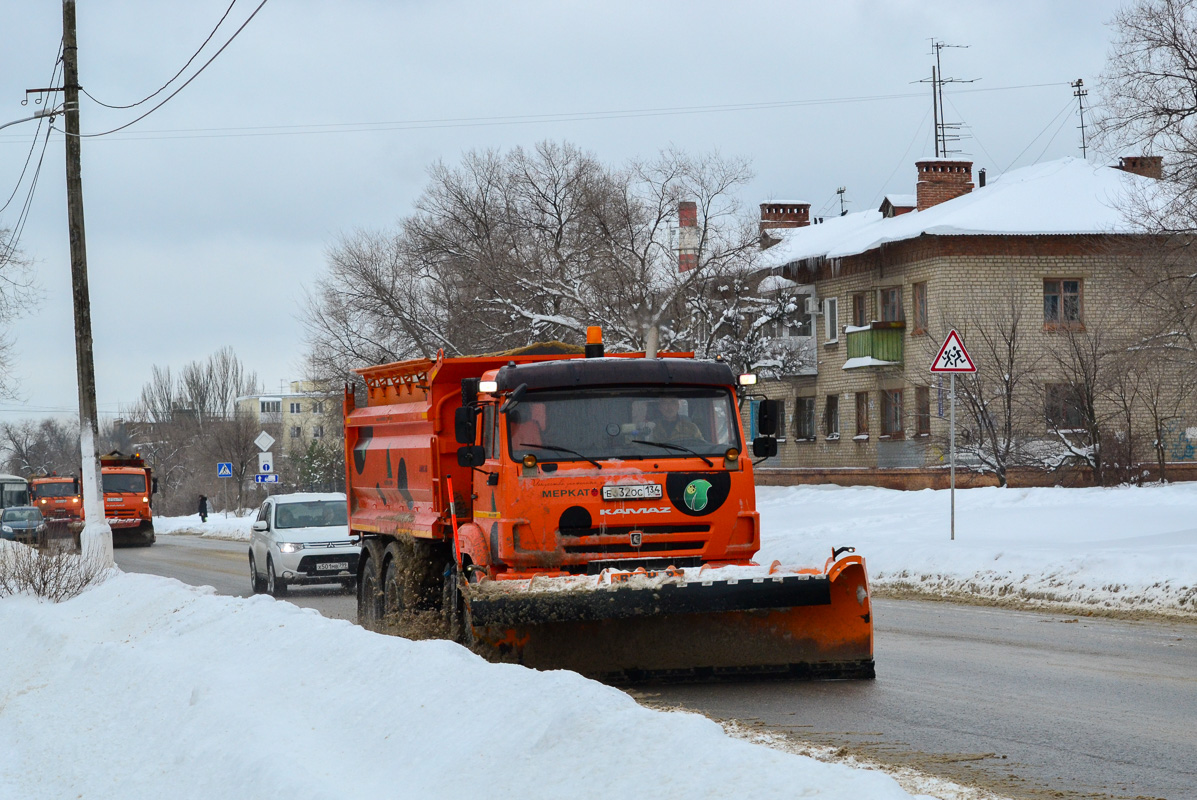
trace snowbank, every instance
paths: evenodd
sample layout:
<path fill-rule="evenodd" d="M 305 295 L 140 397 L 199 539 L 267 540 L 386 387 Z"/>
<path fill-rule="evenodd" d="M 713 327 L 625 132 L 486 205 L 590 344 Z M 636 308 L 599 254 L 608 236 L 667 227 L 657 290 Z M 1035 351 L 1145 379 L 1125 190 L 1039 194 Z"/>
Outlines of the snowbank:
<path fill-rule="evenodd" d="M 664 798 L 910 798 L 890 777 L 780 752 L 728 737 L 717 724 L 697 715 L 650 711 L 616 690 L 567 672 L 540 673 L 513 665 L 491 665 L 456 644 L 386 637 L 264 596 L 242 599 L 222 597 L 155 576 L 115 573 L 107 582 L 64 604 L 48 604 L 25 596 L 0 599 L 0 742 L 0 798 L 196 798 L 517 797 L 523 800 L 601 795 Z"/>
<path fill-rule="evenodd" d="M 1020 603 L 1060 603 L 1081 608 L 1197 615 L 1197 483 L 1135 488 L 982 488 L 957 491 L 956 541 L 949 540 L 950 499 L 948 490 L 905 492 L 869 487 L 806 486 L 757 488 L 762 521 L 762 546 L 758 562 L 822 564 L 834 545 L 852 545 L 865 559 L 875 588 L 909 589 L 947 597 L 968 595 Z"/>
<path fill-rule="evenodd" d="M 153 519 L 156 535 L 197 535 L 208 538 L 239 540 L 248 541 L 251 537 L 251 527 L 257 515 L 251 515 L 244 517 L 225 517 L 221 514 L 209 514 L 207 522 L 202 522 L 198 514 L 188 516 L 174 517 L 155 516 Z"/>

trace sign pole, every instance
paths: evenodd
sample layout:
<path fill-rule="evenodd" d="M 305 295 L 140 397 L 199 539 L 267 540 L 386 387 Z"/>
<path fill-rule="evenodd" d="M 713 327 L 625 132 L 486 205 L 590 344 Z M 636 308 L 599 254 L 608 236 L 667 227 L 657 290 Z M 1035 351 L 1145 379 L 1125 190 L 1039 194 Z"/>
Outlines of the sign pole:
<path fill-rule="evenodd" d="M 950 377 L 949 393 L 950 397 L 949 427 L 950 469 L 950 539 L 955 540 L 956 436 L 955 429 L 956 405 L 956 373 L 975 373 L 977 369 L 967 352 L 957 332 L 953 329 L 948 334 L 943 343 L 930 368 L 932 373 L 949 373 Z"/>
<path fill-rule="evenodd" d="M 955 476 L 955 416 L 956 408 L 955 373 L 951 373 L 950 378 L 950 480 L 951 512 L 951 540 L 954 541 L 955 521 L 955 489 L 956 485 Z"/>

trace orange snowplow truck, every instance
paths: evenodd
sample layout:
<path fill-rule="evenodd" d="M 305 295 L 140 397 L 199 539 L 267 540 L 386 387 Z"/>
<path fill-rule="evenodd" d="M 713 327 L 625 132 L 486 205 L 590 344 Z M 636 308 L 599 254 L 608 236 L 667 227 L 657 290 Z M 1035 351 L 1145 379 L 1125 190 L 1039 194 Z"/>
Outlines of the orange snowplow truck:
<path fill-rule="evenodd" d="M 738 406 L 743 391 L 726 363 L 695 360 L 690 354 L 604 356 L 600 331 L 592 330 L 584 354 L 557 343 L 491 356 L 413 360 L 358 370 L 367 387 L 367 406 L 359 409 L 347 388 L 345 399 L 347 490 L 351 532 L 362 538 L 358 593 L 359 621 L 373 629 L 408 612 L 442 612 L 449 635 L 503 660 L 538 668 L 566 668 L 606 680 L 693 679 L 760 673 L 813 677 L 874 677 L 870 603 L 864 560 L 841 547 L 819 568 L 793 568 L 752 562 L 760 544 L 752 465 L 746 456 Z M 761 430 L 773 434 L 777 406 L 762 402 Z M 757 455 L 776 454 L 776 439 L 763 437 L 750 444 Z"/>
<path fill-rule="evenodd" d="M 152 495 L 158 490 L 151 470 L 138 453 L 128 457 L 116 450 L 100 457 L 100 468 L 106 520 L 111 528 L 114 544 L 127 544 L 149 546 L 156 541 L 152 518 Z"/>
<path fill-rule="evenodd" d="M 68 526 L 81 529 L 83 516 L 79 480 L 73 476 L 43 475 L 29 480 L 31 503 L 40 509 L 44 518 L 51 520 L 67 520 Z"/>

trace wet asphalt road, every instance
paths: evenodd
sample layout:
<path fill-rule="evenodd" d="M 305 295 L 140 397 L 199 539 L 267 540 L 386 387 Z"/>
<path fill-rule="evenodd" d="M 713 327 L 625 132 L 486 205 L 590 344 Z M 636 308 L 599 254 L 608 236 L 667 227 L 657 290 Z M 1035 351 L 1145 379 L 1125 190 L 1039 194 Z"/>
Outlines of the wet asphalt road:
<path fill-rule="evenodd" d="M 962 783 L 979 785 L 1018 798 L 1155 798 L 1197 800 L 1197 624 L 1111 620 L 916 601 L 876 600 L 875 605 L 877 680 L 869 682 L 773 683 L 648 687 L 636 694 L 649 704 L 688 708 L 718 719 L 736 719 L 803 741 L 839 746 L 882 762 L 909 766 Z M 122 569 L 170 576 L 189 584 L 214 586 L 220 594 L 249 596 L 246 544 L 164 535 L 152 548 L 118 549 L 115 558 Z M 355 619 L 355 599 L 331 587 L 293 589 L 288 599 L 334 618 Z"/>

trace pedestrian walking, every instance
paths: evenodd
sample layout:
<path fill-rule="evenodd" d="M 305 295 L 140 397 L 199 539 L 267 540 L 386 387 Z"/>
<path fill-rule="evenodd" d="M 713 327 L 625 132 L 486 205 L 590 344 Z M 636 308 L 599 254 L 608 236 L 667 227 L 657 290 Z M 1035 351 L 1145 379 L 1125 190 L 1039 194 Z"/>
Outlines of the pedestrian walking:
<path fill-rule="evenodd" d="M 208 498 L 204 495 L 199 495 L 198 508 L 198 512 L 202 522 L 206 523 L 208 512 Z"/>

